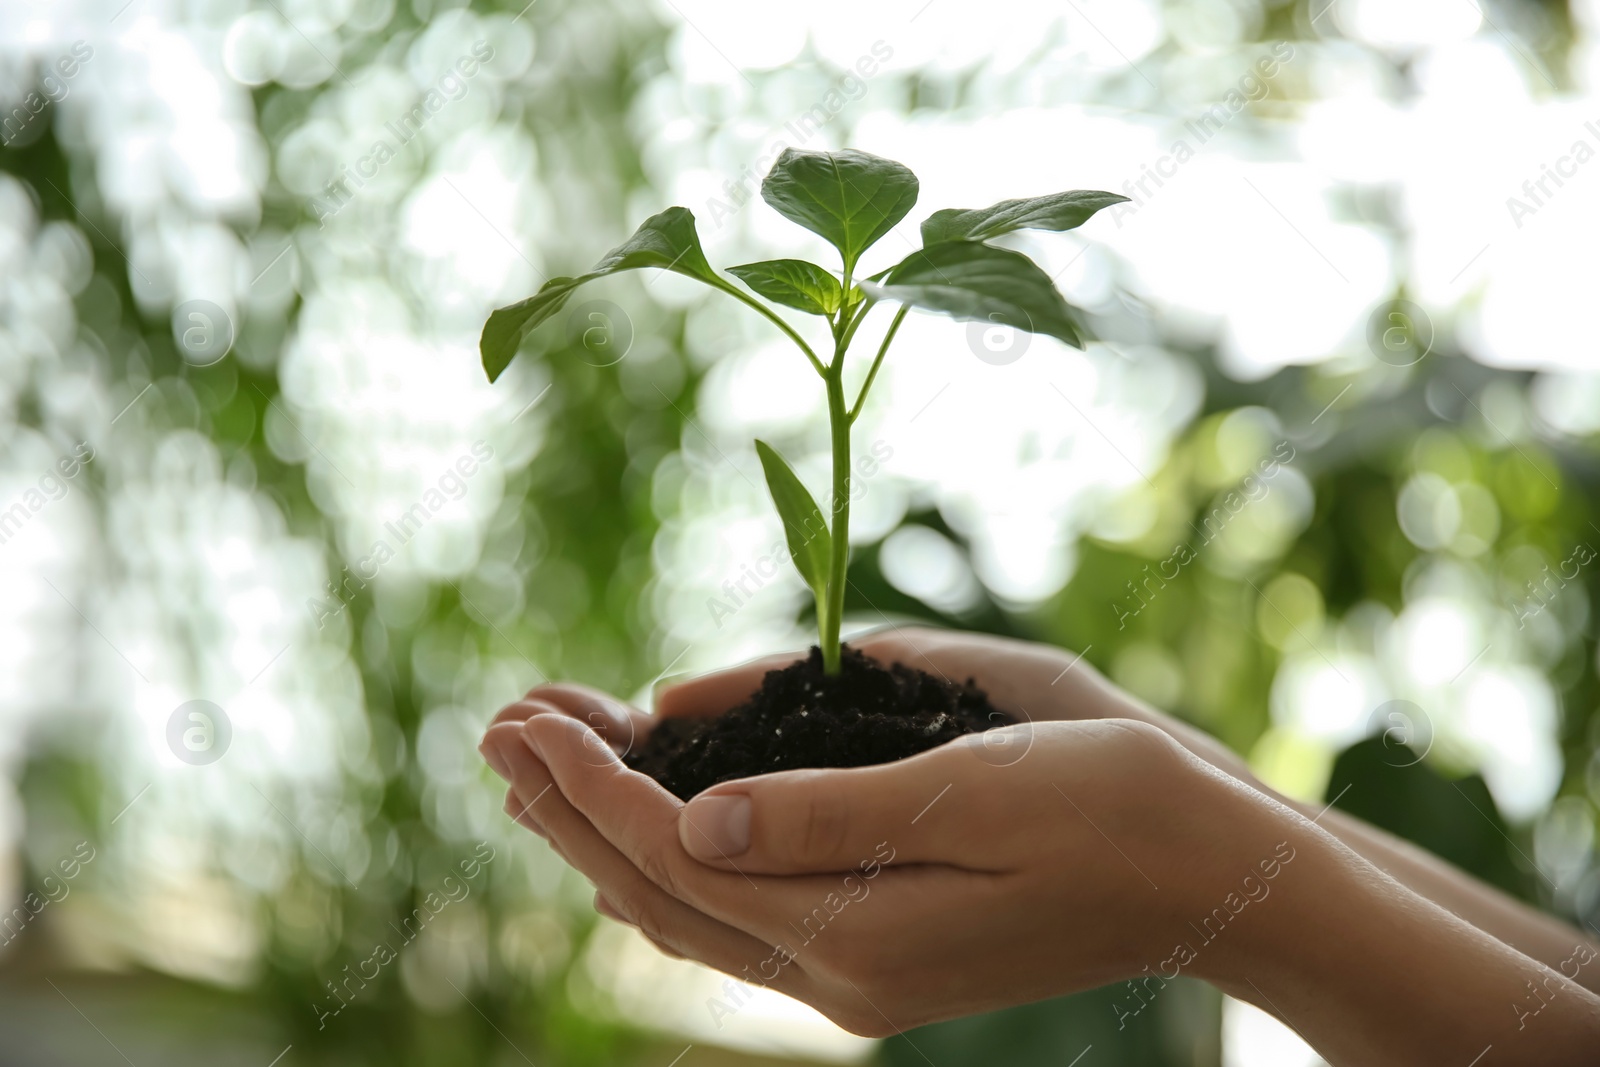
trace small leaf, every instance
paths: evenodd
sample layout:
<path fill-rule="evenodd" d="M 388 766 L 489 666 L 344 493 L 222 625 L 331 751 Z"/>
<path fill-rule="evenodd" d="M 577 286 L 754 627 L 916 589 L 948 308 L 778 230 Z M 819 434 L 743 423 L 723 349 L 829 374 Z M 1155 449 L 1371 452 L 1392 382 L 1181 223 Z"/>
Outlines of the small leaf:
<path fill-rule="evenodd" d="M 982 241 L 1021 229 L 1064 231 L 1080 226 L 1098 211 L 1129 199 L 1118 194 L 1089 190 L 1073 190 L 1040 197 L 1006 200 L 983 209 L 945 209 L 936 212 L 921 224 L 921 233 L 925 247 L 946 241 L 963 240 Z"/>
<path fill-rule="evenodd" d="M 762 183 L 762 199 L 787 218 L 823 237 L 839 249 L 847 270 L 852 269 L 860 254 L 892 229 L 916 203 L 919 181 L 907 167 L 893 161 L 854 150 L 834 152 L 789 149 L 785 150 Z"/>
<path fill-rule="evenodd" d="M 827 315 L 838 311 L 841 301 L 841 285 L 839 280 L 821 267 L 806 261 L 791 258 L 750 263 L 727 268 L 727 272 L 741 279 L 756 293 L 773 301 L 814 315 Z"/>
<path fill-rule="evenodd" d="M 523 340 L 536 327 L 557 313 L 574 290 L 588 281 L 624 271 L 649 267 L 665 269 L 714 284 L 721 282 L 705 258 L 696 232 L 693 214 L 684 207 L 672 207 L 646 220 L 626 242 L 611 251 L 588 272 L 577 277 L 555 277 L 547 281 L 534 296 L 494 311 L 485 324 L 480 339 L 481 360 L 491 382 L 498 378 L 515 356 Z"/>
<path fill-rule="evenodd" d="M 850 313 L 865 299 L 865 295 L 859 285 L 853 285 L 846 296 L 843 309 L 846 314 Z"/>
<path fill-rule="evenodd" d="M 765 442 L 757 440 L 755 444 L 771 494 L 784 525 L 786 540 L 795 566 L 820 602 L 826 589 L 832 553 L 831 537 L 822 512 L 809 492 L 784 459 Z"/>
<path fill-rule="evenodd" d="M 862 288 L 875 299 L 888 299 L 948 314 L 959 320 L 990 322 L 1055 337 L 1075 347 L 1082 348 L 1079 332 L 1071 319 L 1071 310 L 1042 269 L 1019 253 L 975 242 L 957 241 L 934 245 L 915 252 L 889 271 L 881 285 L 863 281 Z"/>

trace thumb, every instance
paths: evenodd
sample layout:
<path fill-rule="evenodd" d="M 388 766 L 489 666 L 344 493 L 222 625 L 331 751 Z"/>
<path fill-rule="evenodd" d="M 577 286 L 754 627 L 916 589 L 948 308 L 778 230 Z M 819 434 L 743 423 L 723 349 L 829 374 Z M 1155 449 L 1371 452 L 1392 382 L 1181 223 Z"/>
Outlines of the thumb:
<path fill-rule="evenodd" d="M 962 792 L 948 763 L 937 750 L 897 763 L 862 768 L 801 770 L 777 773 L 721 784 L 693 797 L 679 814 L 678 828 L 681 845 L 695 860 L 720 869 L 772 875 L 836 872 L 894 862 L 941 862 L 957 850 L 963 835 L 950 832 L 961 811 L 951 794 Z"/>
<path fill-rule="evenodd" d="M 770 655 L 731 667 L 697 676 L 669 676 L 656 683 L 652 701 L 654 714 L 660 718 L 703 717 L 718 715 L 745 701 L 758 690 L 767 673 L 785 668 L 806 657 L 803 652 Z"/>

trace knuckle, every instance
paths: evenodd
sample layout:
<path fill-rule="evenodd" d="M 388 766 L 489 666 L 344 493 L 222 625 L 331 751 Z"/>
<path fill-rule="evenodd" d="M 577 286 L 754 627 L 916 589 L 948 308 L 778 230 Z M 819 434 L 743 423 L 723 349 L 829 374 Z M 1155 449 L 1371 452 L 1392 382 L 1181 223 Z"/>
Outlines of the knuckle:
<path fill-rule="evenodd" d="M 1170 734 L 1156 725 L 1132 719 L 1107 720 L 1124 738 L 1131 749 L 1141 757 L 1156 761 L 1164 761 L 1178 758 L 1182 747 Z"/>
<path fill-rule="evenodd" d="M 843 981 L 857 981 L 856 961 L 853 957 L 848 946 L 835 939 L 816 943 L 806 947 L 808 969 L 832 980 Z"/>
<path fill-rule="evenodd" d="M 687 960 L 689 957 L 675 950 L 662 942 L 656 941 L 652 941 L 652 945 L 663 955 L 670 959 L 679 960 Z"/>
<path fill-rule="evenodd" d="M 808 954 L 807 967 L 832 982 L 863 991 L 876 1002 L 906 983 L 907 975 L 898 952 L 893 951 L 881 932 L 846 925 L 804 949 Z"/>
<path fill-rule="evenodd" d="M 855 646 L 873 657 L 885 660 L 903 660 L 931 646 L 937 639 L 939 631 L 926 626 L 909 626 L 883 631 L 862 640 Z"/>
<path fill-rule="evenodd" d="M 655 910 L 647 908 L 635 912 L 619 907 L 623 914 L 629 916 L 641 934 L 654 944 L 671 944 L 671 934 Z"/>
<path fill-rule="evenodd" d="M 823 1014 L 831 1021 L 842 1029 L 856 1036 L 874 1039 L 882 1039 L 892 1036 L 897 1032 L 882 1016 L 868 1008 L 851 1005 L 836 1005 L 823 1009 Z"/>
<path fill-rule="evenodd" d="M 848 805 L 838 790 L 824 787 L 824 783 L 820 778 L 811 782 L 806 799 L 799 806 L 788 831 L 776 845 L 775 851 L 793 860 L 800 861 L 832 857 L 841 851 L 848 839 L 851 815 Z"/>
<path fill-rule="evenodd" d="M 682 899 L 680 880 L 672 865 L 662 853 L 652 850 L 644 850 L 635 857 L 635 864 L 647 880 L 669 896 Z"/>
<path fill-rule="evenodd" d="M 681 952 L 681 931 L 645 886 L 637 886 L 618 894 L 607 895 L 617 911 L 645 937 L 658 945 L 663 945 L 676 952 Z"/>

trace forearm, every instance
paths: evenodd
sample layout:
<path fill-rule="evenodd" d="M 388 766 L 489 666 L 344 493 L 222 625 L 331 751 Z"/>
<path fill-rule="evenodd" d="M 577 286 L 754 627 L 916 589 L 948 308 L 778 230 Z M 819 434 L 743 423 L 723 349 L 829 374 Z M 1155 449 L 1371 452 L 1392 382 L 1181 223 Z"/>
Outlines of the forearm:
<path fill-rule="evenodd" d="M 1337 810 L 1329 810 L 1318 823 L 1373 865 L 1405 887 L 1546 966 L 1557 969 L 1579 949 L 1600 952 L 1600 942 L 1551 915 L 1538 910 L 1470 876 L 1420 848 Z M 1600 993 L 1600 966 L 1581 969 L 1575 980 L 1589 990 Z M 1291 805 L 1305 815 L 1308 805 Z"/>
<path fill-rule="evenodd" d="M 957 678 L 978 677 L 996 703 L 1034 719 L 1131 718 L 1160 728 L 1203 761 L 1310 820 L 1401 885 L 1545 965 L 1558 968 L 1578 946 L 1600 949 L 1600 941 L 1479 881 L 1425 851 L 1335 809 L 1292 801 L 1259 781 L 1242 758 L 1215 738 L 1138 700 L 1104 678 L 1079 656 L 1046 646 L 1002 639 L 919 631 L 912 635 L 896 634 L 878 638 L 888 656 Z M 1600 965 L 1581 971 L 1578 981 L 1600 992 Z"/>
<path fill-rule="evenodd" d="M 1297 852 L 1250 923 L 1240 925 L 1237 938 L 1220 939 L 1203 976 L 1231 995 L 1254 1003 L 1292 1025 L 1334 1066 L 1442 1064 L 1457 1067 L 1537 1063 L 1553 1067 L 1593 1063 L 1600 1046 L 1600 998 L 1569 979 L 1600 968 L 1597 954 L 1566 947 L 1566 975 L 1540 964 L 1398 883 L 1308 820 L 1280 810 L 1264 837 L 1286 836 Z"/>
<path fill-rule="evenodd" d="M 1559 920 L 1489 886 L 1421 848 L 1334 808 L 1307 804 L 1287 798 L 1259 781 L 1242 758 L 1212 737 L 1188 725 L 1149 709 L 1143 709 L 1147 720 L 1162 726 L 1191 752 L 1306 817 L 1402 886 L 1548 967 L 1557 968 L 1580 947 L 1600 951 L 1600 942 Z M 1576 980 L 1588 989 L 1600 993 L 1600 966 L 1582 969 Z"/>

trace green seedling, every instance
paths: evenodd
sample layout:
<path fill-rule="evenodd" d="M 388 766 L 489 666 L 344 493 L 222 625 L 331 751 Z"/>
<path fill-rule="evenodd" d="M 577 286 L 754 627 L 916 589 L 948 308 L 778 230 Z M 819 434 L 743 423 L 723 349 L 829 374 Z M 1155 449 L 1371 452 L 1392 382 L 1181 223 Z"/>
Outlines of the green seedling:
<path fill-rule="evenodd" d="M 492 382 L 502 374 L 532 330 L 559 311 L 579 285 L 623 271 L 654 267 L 696 279 L 733 297 L 764 316 L 793 341 L 825 384 L 832 435 L 832 527 L 811 493 L 775 449 L 758 439 L 756 448 L 797 569 L 815 598 L 819 640 L 827 674 L 838 673 L 848 546 L 850 490 L 850 433 L 909 307 L 1051 336 L 1077 348 L 1083 347 L 1075 313 L 1039 266 L 1023 254 L 987 242 L 1020 229 L 1064 231 L 1076 228 L 1100 210 L 1128 199 L 1108 192 L 1077 190 L 1002 202 L 980 210 L 937 210 L 921 224 L 922 246 L 895 265 L 857 280 L 859 258 L 906 216 L 918 199 L 919 179 L 903 164 L 857 151 L 784 151 L 762 184 L 762 198 L 787 219 L 825 238 L 842 257 L 838 274 L 801 259 L 777 259 L 732 266 L 726 271 L 766 301 L 825 319 L 831 333 L 832 355 L 826 362 L 770 304 L 749 295 L 711 268 L 702 249 L 690 210 L 673 206 L 654 216 L 584 275 L 551 278 L 532 297 L 492 312 L 479 340 L 483 364 Z M 898 303 L 853 403 L 847 403 L 844 375 L 848 351 L 861 324 L 878 303 Z"/>

